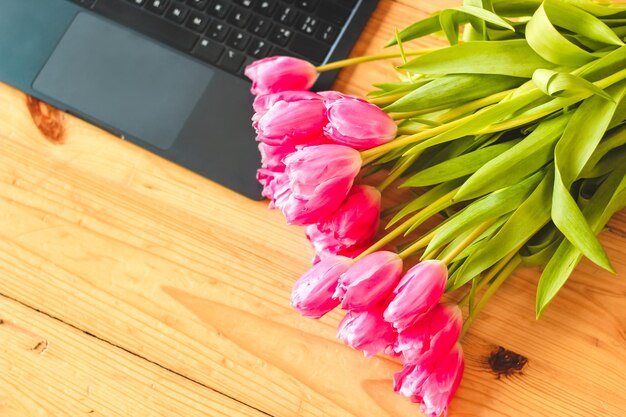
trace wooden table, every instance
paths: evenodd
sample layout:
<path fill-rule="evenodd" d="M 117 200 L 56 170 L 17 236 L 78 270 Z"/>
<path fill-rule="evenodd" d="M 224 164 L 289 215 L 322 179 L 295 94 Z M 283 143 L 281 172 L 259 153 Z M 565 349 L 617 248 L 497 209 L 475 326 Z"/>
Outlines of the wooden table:
<path fill-rule="evenodd" d="M 239 416 L 370 417 L 419 415 L 419 408 L 391 392 L 391 375 L 401 367 L 385 356 L 367 360 L 335 339 L 334 332 L 342 313 L 336 311 L 319 321 L 303 319 L 289 307 L 290 287 L 308 265 L 313 254 L 300 228 L 286 226 L 279 213 L 267 210 L 264 202 L 253 202 L 72 117 L 59 112 L 8 87 L 0 85 L 0 417 L 61 416 Z M 451 409 L 451 416 L 626 416 L 626 219 L 622 212 L 601 237 L 618 272 L 615 277 L 584 261 L 540 322 L 535 322 L 533 309 L 538 270 L 525 269 L 507 282 L 463 341 L 467 362 L 466 376 Z M 395 30 L 434 10 L 436 1 L 383 0 L 353 53 L 377 52 Z M 390 63 L 374 63 L 343 71 L 337 87 L 350 93 L 364 93 L 373 81 L 393 80 Z M 496 378 L 487 361 L 500 345 L 529 359 L 520 373 Z"/>

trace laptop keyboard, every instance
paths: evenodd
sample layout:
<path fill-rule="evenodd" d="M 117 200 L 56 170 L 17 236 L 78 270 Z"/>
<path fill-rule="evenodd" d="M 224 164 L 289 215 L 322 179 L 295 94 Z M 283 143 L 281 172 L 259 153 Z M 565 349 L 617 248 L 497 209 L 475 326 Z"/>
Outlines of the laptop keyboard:
<path fill-rule="evenodd" d="M 341 31 L 346 24 L 358 0 L 71 0 L 100 14 L 234 74 L 241 76 L 245 67 L 254 60 L 274 55 L 289 55 L 304 58 L 316 64 L 321 64 L 327 56 Z"/>

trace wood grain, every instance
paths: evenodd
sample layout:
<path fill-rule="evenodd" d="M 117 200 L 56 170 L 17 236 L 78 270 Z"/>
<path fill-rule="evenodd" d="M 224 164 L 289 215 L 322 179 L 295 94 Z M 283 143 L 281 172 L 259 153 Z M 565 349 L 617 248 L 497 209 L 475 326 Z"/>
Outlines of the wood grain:
<path fill-rule="evenodd" d="M 319 321 L 302 319 L 288 307 L 291 283 L 308 267 L 312 253 L 300 228 L 286 226 L 280 215 L 183 169 L 65 114 L 54 116 L 61 141 L 53 141 L 33 112 L 33 105 L 23 94 L 0 84 L 0 236 L 0 293 L 33 308 L 22 313 L 25 321 L 43 324 L 46 320 L 39 311 L 95 336 L 84 344 L 113 345 L 130 352 L 126 374 L 139 379 L 132 389 L 142 393 L 141 382 L 158 376 L 149 364 L 158 364 L 164 372 L 182 376 L 225 395 L 206 396 L 203 406 L 212 407 L 224 415 L 232 415 L 230 397 L 272 416 L 408 416 L 420 414 L 417 408 L 391 392 L 391 375 L 400 365 L 384 357 L 368 360 L 335 340 L 334 331 L 342 313 L 336 311 Z M 467 374 L 451 410 L 450 416 L 626 416 L 626 280 L 626 217 L 620 213 L 601 237 L 617 270 L 617 278 L 584 261 L 540 322 L 534 321 L 534 294 L 538 271 L 525 269 L 505 284 L 462 343 L 467 357 Z M 393 33 L 396 26 L 401 27 L 448 2 L 433 3 L 383 0 L 353 54 L 377 51 Z M 352 93 L 363 93 L 374 80 L 393 79 L 390 63 L 372 63 L 342 72 L 337 87 Z M 0 377 L 0 392 L 5 402 L 21 404 L 30 398 L 38 404 L 58 404 L 42 379 L 34 379 L 32 394 Z M 487 357 L 500 345 L 529 359 L 522 373 L 498 379 L 487 366 Z M 45 362 L 43 371 L 63 375 L 67 390 L 84 390 L 84 381 L 74 368 Z M 0 359 L 0 374 L 17 362 L 25 340 L 10 338 L 0 344 L 15 360 Z M 135 397 L 121 391 L 114 403 L 132 409 Z M 121 380 L 101 383 L 114 391 L 127 382 Z M 75 417 L 71 409 L 55 408 L 54 415 Z M 44 408 L 26 409 L 19 415 L 39 416 Z M 193 387 L 180 383 L 178 388 L 193 399 Z M 173 415 L 164 409 L 152 409 L 152 415 Z M 26 355 L 23 367 L 34 367 Z M 87 354 L 76 363 L 90 363 Z M 181 402 L 196 408 L 195 400 Z M 419 41 L 425 46 L 438 40 Z"/>
<path fill-rule="evenodd" d="M 257 417 L 265 414 L 144 360 L 49 317 L 39 313 L 5 297 L 0 297 L 0 416 L 7 417 L 79 415 L 100 416 L 190 416 Z"/>

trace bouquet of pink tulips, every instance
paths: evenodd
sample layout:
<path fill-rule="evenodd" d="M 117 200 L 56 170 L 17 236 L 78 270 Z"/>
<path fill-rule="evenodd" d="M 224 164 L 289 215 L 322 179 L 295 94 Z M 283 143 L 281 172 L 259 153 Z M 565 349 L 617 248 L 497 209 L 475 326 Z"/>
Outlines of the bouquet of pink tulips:
<path fill-rule="evenodd" d="M 379 84 L 366 100 L 334 91 L 310 92 L 319 72 L 366 61 L 392 57 L 394 53 L 356 58 L 316 68 L 297 58 L 275 57 L 255 62 L 246 69 L 255 96 L 253 121 L 263 164 L 257 175 L 271 207 L 281 210 L 289 224 L 306 226 L 306 234 L 316 252 L 313 267 L 293 285 L 292 306 L 305 317 L 318 318 L 339 306 L 347 312 L 338 328 L 337 337 L 369 357 L 381 353 L 397 357 L 405 367 L 393 377 L 394 390 L 420 404 L 423 412 L 432 417 L 445 413 L 463 374 L 464 362 L 460 339 L 496 290 L 520 265 L 544 265 L 537 292 L 537 318 L 560 289 L 583 255 L 610 271 L 612 266 L 596 236 L 614 213 L 626 205 L 626 98 L 626 7 L 583 0 L 467 0 L 462 7 L 444 10 L 401 31 L 389 45 L 399 45 L 400 81 Z M 452 45 L 434 50 L 407 50 L 407 41 L 436 32 L 443 32 Z M 392 185 L 411 189 L 409 200 L 381 211 L 384 191 Z M 457 305 L 442 302 L 445 293 L 459 292 Z M 424 229 L 426 221 L 441 214 L 438 224 Z M 384 233 L 379 233 L 381 219 L 387 219 Z"/>

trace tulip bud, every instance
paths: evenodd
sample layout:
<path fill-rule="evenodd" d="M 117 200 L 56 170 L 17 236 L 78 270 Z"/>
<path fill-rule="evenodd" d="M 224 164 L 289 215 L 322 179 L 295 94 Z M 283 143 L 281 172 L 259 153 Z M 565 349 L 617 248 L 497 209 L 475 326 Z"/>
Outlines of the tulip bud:
<path fill-rule="evenodd" d="M 421 412 L 430 417 L 436 417 L 447 414 L 448 407 L 461 381 L 464 370 L 464 360 L 461 347 L 458 343 L 451 351 L 438 362 L 436 367 L 432 370 L 418 365 L 407 366 L 394 375 L 394 390 L 414 402 L 421 404 Z"/>
<path fill-rule="evenodd" d="M 246 67 L 244 74 L 252 80 L 251 93 L 255 95 L 274 93 L 287 90 L 307 90 L 311 88 L 315 82 L 318 74 L 314 66 L 308 62 L 297 58 L 282 56 L 275 56 L 262 59 L 254 62 Z"/>
<path fill-rule="evenodd" d="M 333 101 L 326 99 L 328 123 L 324 129 L 327 136 L 337 143 L 342 144 L 358 149 L 369 149 L 387 143 L 396 137 L 397 127 L 393 120 L 384 112 L 376 106 L 363 100 L 353 97 L 345 97 Z"/>
<path fill-rule="evenodd" d="M 348 269 L 353 261 L 349 258 L 338 256 L 323 259 L 306 272 L 294 285 L 292 291 L 291 303 L 295 310 L 306 317 L 319 318 L 333 309 L 339 304 L 339 301 L 331 299 L 336 288 L 340 275 Z"/>
<path fill-rule="evenodd" d="M 359 310 L 369 309 L 385 300 L 397 284 L 402 273 L 403 264 L 402 260 L 396 253 L 384 251 L 378 251 L 365 256 L 357 261 L 341 277 L 333 298 L 342 300 L 342 309 Z"/>
<path fill-rule="evenodd" d="M 339 325 L 337 332 L 337 338 L 343 341 L 348 345 L 363 352 L 366 357 L 374 356 L 378 353 L 385 351 L 385 349 L 394 344 L 396 337 L 395 331 L 391 325 L 383 320 L 381 308 L 374 309 L 361 311 L 349 311 Z"/>
<path fill-rule="evenodd" d="M 424 366 L 432 366 L 448 353 L 458 341 L 463 323 L 460 309 L 456 306 L 438 304 L 413 326 L 400 332 L 394 350 L 402 355 L 402 362 L 406 365 L 420 364 Z"/>
<path fill-rule="evenodd" d="M 393 324 L 395 328 L 401 331 L 413 325 L 419 320 L 439 302 L 444 292 L 447 276 L 447 267 L 443 262 L 436 260 L 427 260 L 416 265 L 406 273 L 392 293 L 393 298 L 387 307 L 384 313 L 385 320 Z"/>
<path fill-rule="evenodd" d="M 327 122 L 326 115 L 326 110 L 322 101 L 318 100 L 300 100 L 298 101 L 277 101 L 257 122 L 253 123 L 258 135 L 258 140 L 272 146 L 279 146 L 301 144 L 317 139 L 323 135 L 323 128 Z"/>
<path fill-rule="evenodd" d="M 257 170 L 256 177 L 263 187 L 262 194 L 265 197 L 270 200 L 270 208 L 278 207 L 280 202 L 285 200 L 290 194 L 288 176 L 283 172 L 265 168 L 261 168 Z"/>
<path fill-rule="evenodd" d="M 313 92 L 307 91 L 282 91 L 277 93 L 261 95 L 256 97 L 253 103 L 253 107 L 256 113 L 255 114 L 254 119 L 258 120 L 275 104 L 280 101 L 293 102 L 307 100 L 323 100 L 322 96 Z"/>
<path fill-rule="evenodd" d="M 258 146 L 261 156 L 262 167 L 279 172 L 284 172 L 285 168 L 284 160 L 286 156 L 296 151 L 296 147 L 292 145 L 278 146 L 272 146 L 261 142 Z"/>
<path fill-rule="evenodd" d="M 354 180 L 360 170 L 362 162 L 359 152 L 348 147 L 333 144 L 306 147 L 291 154 L 285 158 L 286 170 L 289 177 L 291 195 L 281 208 L 289 224 L 302 225 L 312 224 L 321 221 L 334 213 L 341 205 L 350 191 Z"/>
<path fill-rule="evenodd" d="M 351 190 L 343 204 L 338 208 L 336 212 L 326 219 L 320 222 L 307 227 L 306 232 L 308 238 L 318 254 L 327 253 L 338 254 L 352 247 L 370 245 L 378 228 L 381 202 L 381 194 L 376 188 L 364 185 L 356 185 Z"/>

